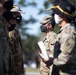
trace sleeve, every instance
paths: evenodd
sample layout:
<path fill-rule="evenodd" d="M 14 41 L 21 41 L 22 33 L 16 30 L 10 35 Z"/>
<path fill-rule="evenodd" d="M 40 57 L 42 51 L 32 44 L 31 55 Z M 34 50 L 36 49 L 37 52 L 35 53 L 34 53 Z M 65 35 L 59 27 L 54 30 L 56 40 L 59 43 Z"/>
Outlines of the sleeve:
<path fill-rule="evenodd" d="M 56 41 L 56 34 L 54 34 L 54 35 L 50 37 L 49 44 L 49 50 L 50 48 L 49 56 L 52 57 L 53 57 L 54 49 L 54 45 Z"/>
<path fill-rule="evenodd" d="M 54 34 L 50 37 L 49 42 L 49 46 L 50 50 L 54 50 L 54 45 L 56 41 L 56 36 L 58 35 Z"/>
<path fill-rule="evenodd" d="M 61 41 L 62 39 L 60 47 L 61 53 L 56 57 L 58 58 L 55 58 L 53 62 L 56 66 L 65 65 L 68 61 L 70 59 L 71 55 L 70 55 L 72 51 L 75 44 L 75 39 L 74 35 L 70 33 L 69 34 L 65 33 L 67 34 L 63 35 Z"/>

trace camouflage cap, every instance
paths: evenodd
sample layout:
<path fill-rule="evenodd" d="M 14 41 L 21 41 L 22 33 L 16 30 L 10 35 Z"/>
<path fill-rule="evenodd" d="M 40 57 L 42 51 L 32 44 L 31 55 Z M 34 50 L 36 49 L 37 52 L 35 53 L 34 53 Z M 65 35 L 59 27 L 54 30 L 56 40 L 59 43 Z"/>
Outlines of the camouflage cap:
<path fill-rule="evenodd" d="M 43 25 L 44 25 L 50 22 L 52 17 L 50 16 L 45 16 L 41 22 L 39 23 Z"/>
<path fill-rule="evenodd" d="M 23 13 L 19 6 L 15 5 L 14 5 L 12 9 L 9 11 L 14 12 L 18 12 L 24 14 L 26 13 L 24 11 Z"/>

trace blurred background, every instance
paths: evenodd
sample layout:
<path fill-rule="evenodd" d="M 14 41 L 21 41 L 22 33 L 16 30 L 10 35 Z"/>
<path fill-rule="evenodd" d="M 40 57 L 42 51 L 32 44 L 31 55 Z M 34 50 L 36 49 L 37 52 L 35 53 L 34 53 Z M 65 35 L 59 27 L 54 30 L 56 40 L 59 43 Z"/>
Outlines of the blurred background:
<path fill-rule="evenodd" d="M 23 58 L 25 71 L 26 75 L 35 75 L 33 74 L 38 75 L 39 75 L 39 63 L 40 57 L 39 59 L 38 52 L 40 51 L 38 45 L 37 46 L 38 41 L 42 40 L 44 38 L 45 34 L 43 33 L 41 33 L 40 28 L 40 23 L 39 23 L 43 18 L 45 16 L 50 16 L 52 12 L 53 11 L 47 11 L 46 9 L 52 6 L 54 1 L 55 0 L 14 0 L 14 5 L 16 5 L 20 6 L 20 9 L 24 12 L 26 12 L 26 14 L 21 14 L 23 18 L 21 23 L 18 25 L 18 29 L 19 29 L 22 40 L 23 50 Z M 69 1 L 76 6 L 76 0 L 67 0 Z M 56 26 L 54 30 L 57 32 L 58 30 L 58 26 Z M 34 74 L 33 73 L 34 71 Z"/>

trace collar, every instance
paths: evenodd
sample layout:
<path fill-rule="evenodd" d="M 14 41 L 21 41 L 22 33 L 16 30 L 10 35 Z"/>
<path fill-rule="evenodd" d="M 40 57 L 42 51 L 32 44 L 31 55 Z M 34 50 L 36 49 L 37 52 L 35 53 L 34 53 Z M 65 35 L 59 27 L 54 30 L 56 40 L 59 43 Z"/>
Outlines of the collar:
<path fill-rule="evenodd" d="M 43 41 L 43 42 L 49 38 L 54 31 L 50 31 L 46 36 Z"/>
<path fill-rule="evenodd" d="M 68 23 L 60 29 L 58 33 L 59 33 L 64 29 L 69 26 L 70 26 L 70 23 Z"/>

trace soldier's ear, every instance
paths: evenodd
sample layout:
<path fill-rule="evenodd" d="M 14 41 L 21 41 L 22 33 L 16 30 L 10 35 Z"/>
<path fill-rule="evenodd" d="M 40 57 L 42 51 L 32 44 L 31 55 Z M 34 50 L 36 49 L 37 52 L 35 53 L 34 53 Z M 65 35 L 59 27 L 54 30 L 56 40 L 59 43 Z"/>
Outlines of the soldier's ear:
<path fill-rule="evenodd" d="M 49 28 L 52 28 L 52 24 L 50 22 Z"/>
<path fill-rule="evenodd" d="M 48 26 L 47 24 L 47 28 L 51 28 L 52 26 L 51 22 Z"/>

